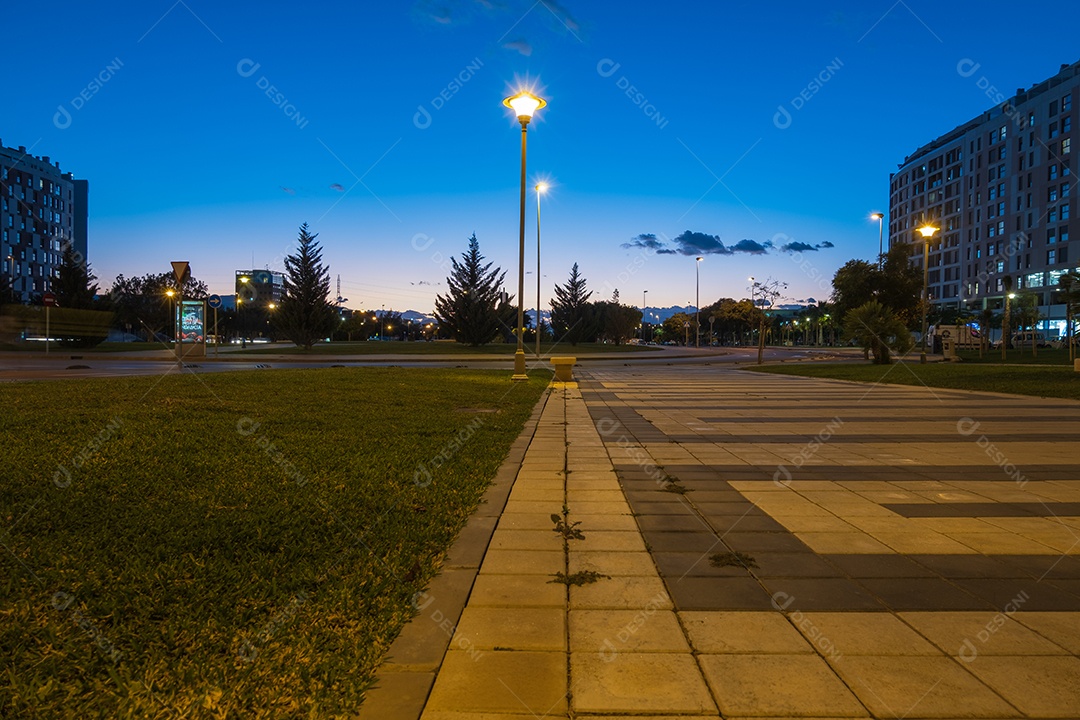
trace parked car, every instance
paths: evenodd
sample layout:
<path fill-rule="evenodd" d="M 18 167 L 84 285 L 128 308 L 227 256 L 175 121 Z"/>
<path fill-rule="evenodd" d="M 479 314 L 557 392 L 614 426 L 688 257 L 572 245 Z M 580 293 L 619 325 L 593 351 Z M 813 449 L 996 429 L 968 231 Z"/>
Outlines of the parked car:
<path fill-rule="evenodd" d="M 1051 345 L 1043 333 L 1038 333 L 1031 331 L 1023 331 L 1025 332 L 1012 334 L 1009 345 L 1010 348 L 1030 348 L 1034 342 L 1039 348 L 1045 348 Z M 992 343 L 991 347 L 997 349 L 1001 349 L 1002 340 L 1000 338 Z"/>

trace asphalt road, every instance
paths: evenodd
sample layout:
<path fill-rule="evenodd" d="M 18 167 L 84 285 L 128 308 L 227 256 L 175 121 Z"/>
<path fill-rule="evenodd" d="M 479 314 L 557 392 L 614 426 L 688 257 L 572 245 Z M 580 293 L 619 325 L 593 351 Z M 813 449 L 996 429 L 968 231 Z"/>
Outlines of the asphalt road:
<path fill-rule="evenodd" d="M 39 354 L 1 353 L 0 358 L 0 382 L 153 375 L 184 373 L 196 374 L 248 370 L 272 371 L 287 368 L 362 367 L 415 367 L 512 368 L 512 358 L 487 355 L 441 355 L 322 356 L 305 358 L 294 355 L 263 355 L 251 360 L 200 358 L 180 364 L 163 353 L 55 354 L 50 358 Z M 757 349 L 748 347 L 686 348 L 679 347 L 639 353 L 597 354 L 579 357 L 579 365 L 594 368 L 646 365 L 756 363 Z M 765 361 L 796 361 L 827 357 L 838 358 L 852 355 L 849 349 L 766 348 Z M 550 364 L 527 359 L 529 369 L 540 367 L 550 369 Z"/>

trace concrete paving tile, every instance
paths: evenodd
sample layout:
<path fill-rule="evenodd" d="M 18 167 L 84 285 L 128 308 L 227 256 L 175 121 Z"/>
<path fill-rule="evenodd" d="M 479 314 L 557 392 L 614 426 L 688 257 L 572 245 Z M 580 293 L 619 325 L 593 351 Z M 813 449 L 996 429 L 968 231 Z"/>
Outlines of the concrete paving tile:
<path fill-rule="evenodd" d="M 825 555 L 826 559 L 854 578 L 887 577 L 891 578 L 914 577 L 929 577 L 937 575 L 934 571 L 914 562 L 907 557 L 895 554 L 888 550 L 889 554 L 882 555 L 876 554 L 831 554 Z"/>
<path fill-rule="evenodd" d="M 625 498 L 622 492 L 616 485 L 613 489 L 593 490 L 579 490 L 567 489 L 567 503 L 573 508 L 579 507 L 584 503 L 605 503 L 616 503 L 620 505 L 625 504 Z"/>
<path fill-rule="evenodd" d="M 966 666 L 968 670 L 1028 716 L 1050 718 L 1080 717 L 1080 659 L 1073 657 L 1033 657 L 1029 656 L 993 657 L 978 657 Z"/>
<path fill-rule="evenodd" d="M 566 607 L 566 585 L 549 582 L 548 576 L 538 575 L 513 575 L 481 574 L 477 576 L 468 600 L 468 607 Z"/>
<path fill-rule="evenodd" d="M 677 610 L 768 610 L 773 608 L 771 597 L 755 579 L 743 577 L 688 577 L 666 579 L 668 589 Z"/>
<path fill-rule="evenodd" d="M 880 611 L 885 608 L 869 593 L 852 580 L 839 578 L 763 578 L 762 583 L 766 588 L 775 606 L 790 612 L 799 611 Z"/>
<path fill-rule="evenodd" d="M 551 575 L 565 571 L 565 557 L 563 551 L 530 551 L 508 550 L 489 550 L 480 569 L 480 574 L 501 574 Z"/>
<path fill-rule="evenodd" d="M 954 579 L 954 583 L 973 595 L 983 599 L 993 608 L 1003 611 L 1011 611 L 1019 607 L 1036 611 L 1073 611 L 1080 610 L 1080 596 L 1069 590 L 1080 590 L 1080 584 L 1071 589 L 1069 580 L 1051 579 L 1040 582 L 1033 579 Z"/>
<path fill-rule="evenodd" d="M 828 660 L 849 687 L 875 717 L 952 718 L 1017 718 L 1017 711 L 986 686 L 963 669 L 953 659 L 922 656 L 913 657 L 853 656 L 846 655 Z"/>
<path fill-rule="evenodd" d="M 494 535 L 489 546 L 493 550 L 547 550 L 562 551 L 562 537 L 554 531 L 554 523 L 548 530 L 524 530 L 500 529 Z"/>
<path fill-rule="evenodd" d="M 1031 574 L 1019 565 L 1013 565 L 998 559 L 979 555 L 908 555 L 909 559 L 947 578 L 1029 578 Z"/>
<path fill-rule="evenodd" d="M 576 714 L 599 713 L 607 714 L 622 713 L 642 714 L 663 712 L 696 715 L 715 714 L 717 709 L 694 660 L 689 654 L 641 653 L 619 653 L 603 657 L 594 652 L 570 654 L 570 678 L 573 691 L 573 709 Z"/>
<path fill-rule="evenodd" d="M 544 514 L 549 515 L 554 512 L 560 512 L 562 505 L 562 499 L 558 498 L 550 501 L 530 501 L 522 500 L 518 501 L 512 500 L 508 501 L 502 515 L 524 514 L 531 515 Z"/>
<path fill-rule="evenodd" d="M 977 611 L 990 609 L 992 606 L 986 599 L 968 592 L 952 583 L 939 578 L 863 578 L 858 581 L 887 607 L 894 611 L 942 610 Z"/>
<path fill-rule="evenodd" d="M 546 513 L 512 514 L 505 514 L 499 517 L 497 529 L 523 530 L 544 530 L 551 531 L 554 526 L 553 522 L 550 518 L 551 512 Z"/>
<path fill-rule="evenodd" d="M 692 552 L 705 553 L 720 545 L 720 541 L 715 534 L 707 532 L 650 532 L 645 535 L 645 541 L 652 552 Z"/>
<path fill-rule="evenodd" d="M 899 553 L 908 554 L 922 553 L 929 554 L 976 554 L 975 550 L 955 540 L 936 533 L 926 532 L 870 532 L 871 536 Z"/>
<path fill-rule="evenodd" d="M 691 652 L 674 613 L 669 610 L 652 607 L 632 610 L 571 610 L 569 614 L 569 627 L 570 649 L 571 653 L 585 653 L 594 652 L 604 656 L 614 653 L 663 652 Z"/>
<path fill-rule="evenodd" d="M 854 526 L 842 519 L 832 515 L 826 516 L 796 516 L 774 513 L 770 513 L 774 519 L 791 532 L 856 532 L 857 530 Z"/>
<path fill-rule="evenodd" d="M 736 612 L 714 611 L 681 611 L 678 615 L 694 648 L 698 653 L 711 654 L 809 654 L 815 651 L 786 618 L 781 613 L 774 611 L 758 612 L 748 611 Z"/>
<path fill-rule="evenodd" d="M 828 654 L 826 647 L 830 646 L 843 655 L 922 655 L 941 656 L 943 652 L 905 624 L 896 616 L 890 613 L 872 612 L 844 612 L 830 613 L 811 612 L 791 617 L 792 623 L 824 654 Z"/>
<path fill-rule="evenodd" d="M 761 532 L 727 532 L 720 535 L 724 543 L 734 551 L 749 553 L 766 552 L 811 552 L 810 548 L 797 537 L 789 533 Z"/>
<path fill-rule="evenodd" d="M 507 607 L 480 607 L 469 604 L 463 612 L 452 641 L 454 647 L 487 650 L 566 651 L 566 632 L 565 613 L 563 608 Z"/>
<path fill-rule="evenodd" d="M 645 544 L 640 533 L 623 531 L 601 531 L 584 532 L 584 539 L 573 541 L 572 550 L 591 551 L 645 551 Z"/>
<path fill-rule="evenodd" d="M 756 563 L 755 576 L 762 578 L 773 577 L 842 577 L 844 573 L 814 553 L 800 553 L 755 553 L 752 557 Z"/>
<path fill-rule="evenodd" d="M 1040 634 L 1007 616 L 993 611 L 981 612 L 921 612 L 901 613 L 899 617 L 948 654 L 963 658 L 1002 655 L 1054 655 L 1067 654 L 1067 650 L 1048 640 Z"/>
<path fill-rule="evenodd" d="M 611 514 L 589 515 L 573 512 L 571 520 L 581 523 L 580 527 L 586 534 L 590 531 L 612 530 L 621 531 L 637 531 L 638 527 L 633 516 L 629 514 Z"/>
<path fill-rule="evenodd" d="M 863 532 L 796 532 L 794 536 L 816 553 L 821 554 L 846 553 L 854 554 L 885 555 L 895 554 L 892 549 Z"/>
<path fill-rule="evenodd" d="M 449 651 L 444 659 L 425 710 L 425 719 L 431 711 L 469 713 L 542 714 L 559 714 L 566 717 L 568 688 L 566 669 L 566 654 L 562 652 L 479 652 Z"/>
<path fill-rule="evenodd" d="M 959 532 L 943 532 L 942 534 L 967 546 L 979 553 L 991 555 L 1014 554 L 1057 554 L 1056 550 L 1048 546 L 1017 534 L 1005 532 L 983 532 L 979 533 Z"/>
<path fill-rule="evenodd" d="M 1075 655 L 1080 655 L 1080 612 L 1033 612 L 1022 610 L 1013 614 L 1012 618 Z"/>
<path fill-rule="evenodd" d="M 377 675 L 375 686 L 366 692 L 364 702 L 359 711 L 358 720 L 416 720 L 422 712 L 426 699 L 435 679 L 434 673 L 402 672 L 381 672 Z"/>
<path fill-rule="evenodd" d="M 569 557 L 570 572 L 592 571 L 611 576 L 653 576 L 657 574 L 657 570 L 648 552 L 637 552 L 599 551 L 593 552 L 572 550 Z"/>
<path fill-rule="evenodd" d="M 717 697 L 722 715 L 768 716 L 789 715 L 815 715 L 837 717 L 868 717 L 866 710 L 827 664 L 817 655 L 700 655 L 699 660 L 707 681 Z"/>
<path fill-rule="evenodd" d="M 570 587 L 570 609 L 640 609 L 650 606 L 667 609 L 674 607 L 663 581 L 655 576 L 616 576 L 585 585 Z"/>

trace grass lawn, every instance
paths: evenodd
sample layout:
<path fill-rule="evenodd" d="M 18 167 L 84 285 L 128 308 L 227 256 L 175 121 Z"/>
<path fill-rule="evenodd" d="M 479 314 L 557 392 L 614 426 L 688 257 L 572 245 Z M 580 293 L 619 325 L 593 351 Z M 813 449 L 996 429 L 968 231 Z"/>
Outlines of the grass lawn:
<path fill-rule="evenodd" d="M 771 365 L 747 368 L 751 370 L 770 373 L 891 384 L 916 385 L 967 390 L 976 390 L 1071 399 L 1080 399 L 1080 374 L 1073 371 L 1072 367 L 977 365 L 958 363 L 934 363 L 922 365 L 917 362 L 897 364 L 888 367 L 869 364 L 838 364 L 823 363 L 791 365 Z"/>
<path fill-rule="evenodd" d="M 537 372 L 527 383 L 511 384 L 505 371 L 345 368 L 10 384 L 0 386 L 4 462 L 0 474 L 0 649 L 7 670 L 0 681 L 0 717 L 60 718 L 229 717 L 250 718 L 354 716 L 384 652 L 414 611 L 410 599 L 428 584 L 551 377 Z"/>
<path fill-rule="evenodd" d="M 977 350 L 960 350 L 957 354 L 966 363 L 993 364 L 1021 364 L 1058 365 L 1072 367 L 1067 348 L 1038 348 L 1036 357 L 1032 357 L 1032 351 L 1030 347 L 1022 349 L 1009 349 L 1007 353 L 1007 359 L 1002 361 L 1000 349 L 987 351 L 981 359 Z"/>
<path fill-rule="evenodd" d="M 362 355 L 385 354 L 389 355 L 462 354 L 484 354 L 512 356 L 516 351 L 516 344 L 494 343 L 478 347 L 472 347 L 451 341 L 424 342 L 420 341 L 368 341 L 364 342 L 337 342 L 316 344 L 310 351 L 282 344 L 256 345 L 240 352 L 228 352 L 229 357 L 251 354 L 307 354 Z M 596 343 L 579 343 L 576 347 L 568 344 L 542 344 L 540 352 L 544 355 L 553 352 L 558 355 L 590 354 L 594 353 L 645 352 L 660 349 L 652 346 L 618 345 Z M 527 357 L 533 356 L 534 344 L 526 343 L 525 351 Z"/>

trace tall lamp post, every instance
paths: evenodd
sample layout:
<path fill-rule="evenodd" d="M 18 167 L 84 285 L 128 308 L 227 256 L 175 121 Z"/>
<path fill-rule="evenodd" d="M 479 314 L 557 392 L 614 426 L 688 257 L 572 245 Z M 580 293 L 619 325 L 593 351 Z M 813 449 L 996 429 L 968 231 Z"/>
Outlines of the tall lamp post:
<path fill-rule="evenodd" d="M 541 338 L 541 277 L 540 273 L 541 263 L 540 245 L 541 229 L 540 219 L 541 217 L 541 195 L 549 188 L 546 183 L 540 182 L 535 187 L 537 198 L 537 274 L 536 282 L 537 286 L 536 317 L 536 330 L 535 353 L 538 359 L 540 358 Z"/>
<path fill-rule="evenodd" d="M 703 259 L 702 255 L 695 258 L 696 291 L 695 302 L 695 347 L 700 347 L 700 321 L 699 317 L 700 307 L 700 263 Z"/>
<path fill-rule="evenodd" d="M 645 343 L 645 327 L 646 323 L 645 318 L 646 298 L 648 291 L 646 288 L 643 292 L 642 319 L 642 342 Z"/>
<path fill-rule="evenodd" d="M 922 329 L 920 363 L 926 364 L 928 326 L 927 325 L 927 316 L 929 300 L 928 283 L 928 274 L 930 243 L 933 235 L 940 229 L 929 224 L 925 224 L 917 230 L 924 240 L 923 269 L 922 312 Z"/>
<path fill-rule="evenodd" d="M 503 105 L 512 109 L 521 125 L 521 162 L 519 244 L 519 271 L 517 335 L 517 349 L 515 353 L 513 381 L 527 381 L 523 337 L 524 315 L 523 307 L 525 262 L 526 163 L 527 127 L 535 112 L 547 105 L 546 101 L 526 91 L 521 91 L 515 95 L 504 99 Z"/>
<path fill-rule="evenodd" d="M 878 265 L 879 269 L 882 265 L 883 245 L 883 220 L 884 216 L 883 213 L 874 212 L 870 216 L 870 218 L 878 221 L 879 227 L 879 244 Z"/>
<path fill-rule="evenodd" d="M 1002 360 L 1007 361 L 1007 350 L 1009 342 L 1009 337 L 1011 321 L 1011 301 L 1017 294 L 1007 291 L 1005 297 L 1004 312 L 1002 324 Z"/>
<path fill-rule="evenodd" d="M 244 318 L 241 308 L 242 304 L 240 294 L 237 295 L 237 304 L 238 324 L 240 325 L 241 339 L 242 340 L 241 345 L 242 349 L 246 349 L 246 336 Z M 246 288 L 250 278 L 246 276 L 240 276 L 241 288 L 241 292 L 246 294 Z"/>
<path fill-rule="evenodd" d="M 173 300 L 176 292 L 171 288 L 166 290 L 166 294 L 169 299 L 170 305 L 170 312 L 172 316 L 172 326 L 174 339 L 174 343 L 177 343 L 176 333 L 177 335 L 176 318 L 175 305 Z"/>

